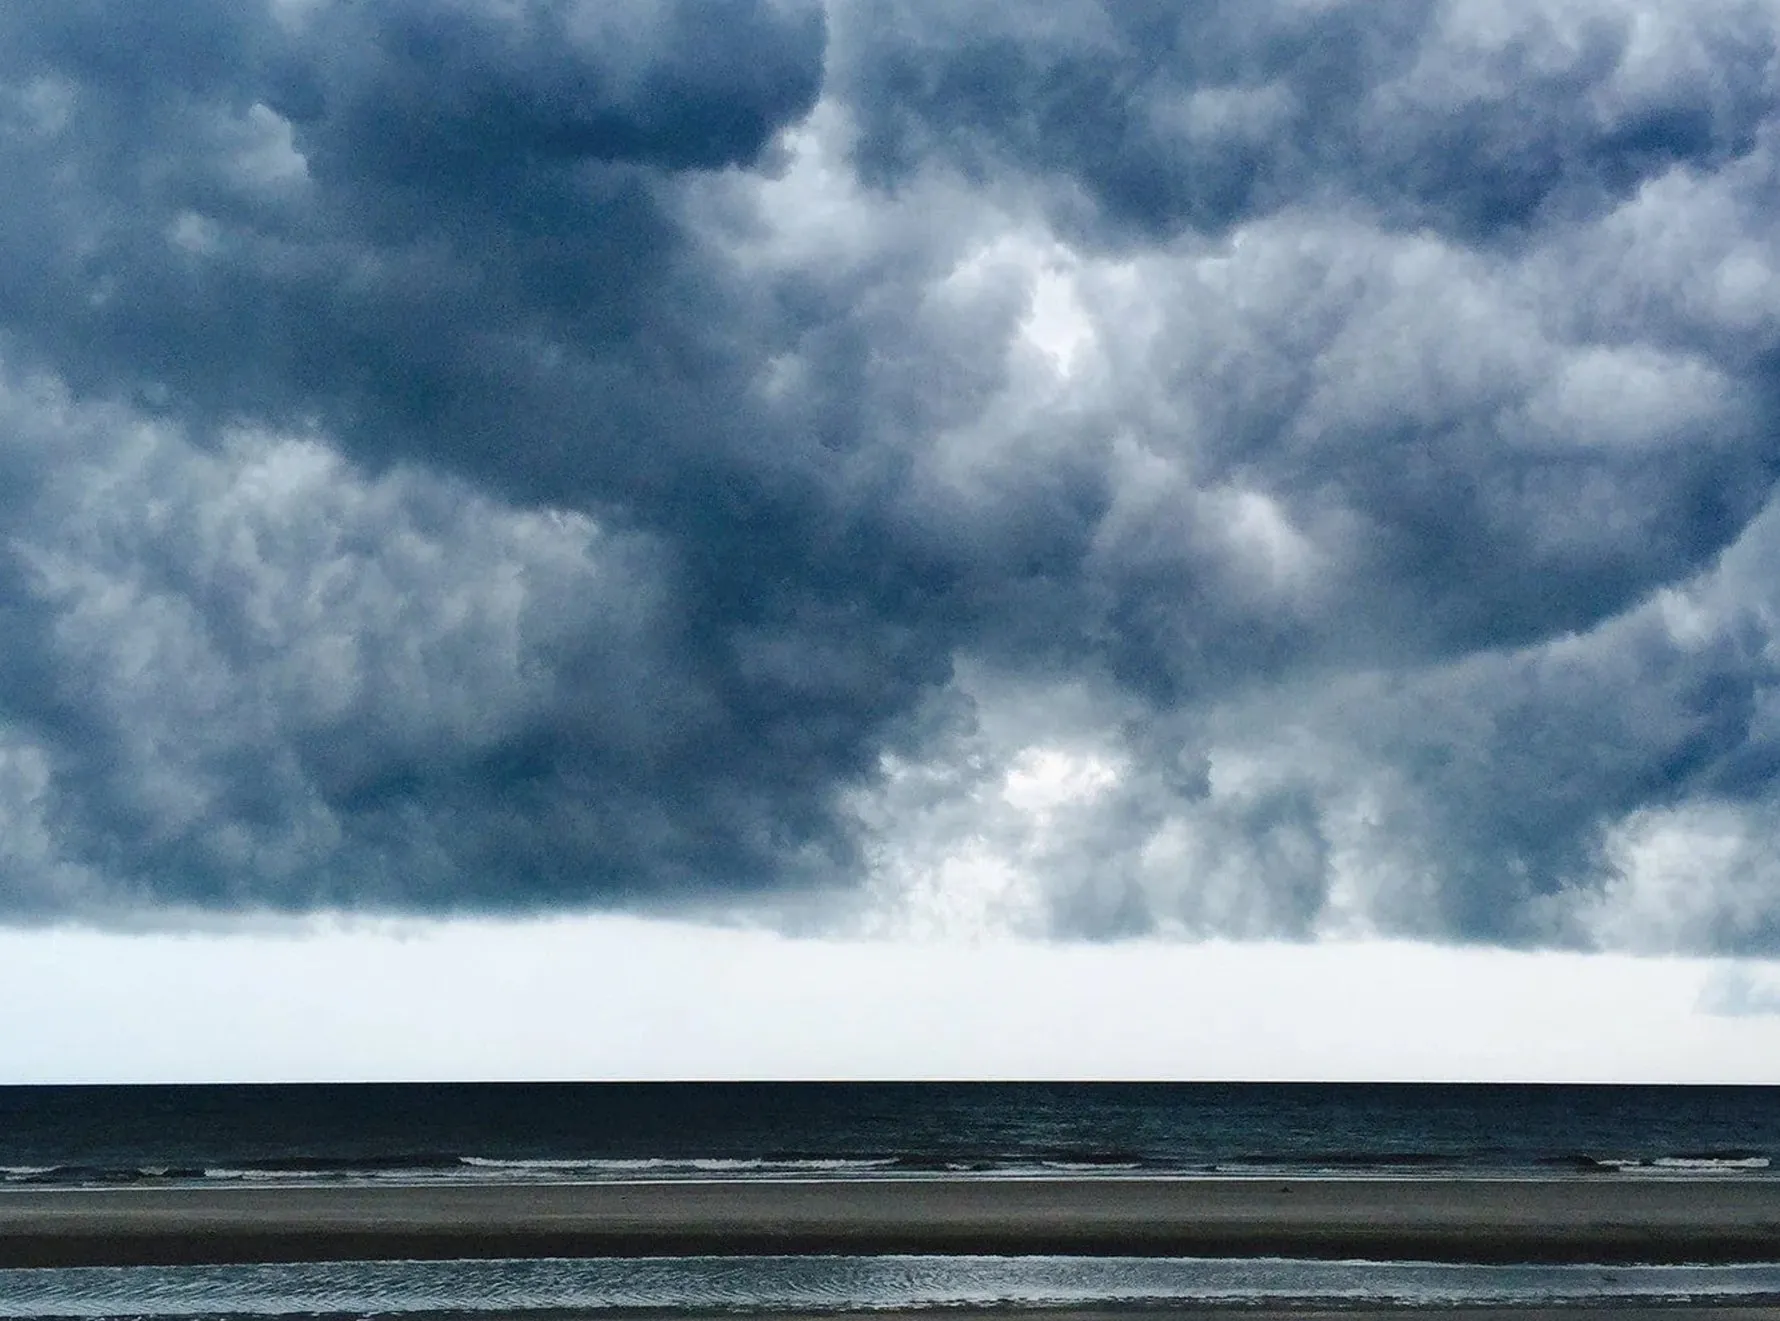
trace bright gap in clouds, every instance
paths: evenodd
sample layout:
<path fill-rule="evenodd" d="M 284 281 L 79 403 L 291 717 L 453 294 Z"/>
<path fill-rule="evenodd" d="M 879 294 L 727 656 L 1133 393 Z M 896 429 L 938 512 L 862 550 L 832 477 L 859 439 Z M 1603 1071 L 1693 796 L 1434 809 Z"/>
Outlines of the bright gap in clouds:
<path fill-rule="evenodd" d="M 0 932 L 0 1083 L 462 1079 L 956 1078 L 1780 1082 L 1780 967 L 1762 964 L 1452 948 L 1402 943 L 1237 944 L 835 941 L 611 916 L 538 921 L 319 926 L 269 933 L 113 935 L 72 929 Z"/>

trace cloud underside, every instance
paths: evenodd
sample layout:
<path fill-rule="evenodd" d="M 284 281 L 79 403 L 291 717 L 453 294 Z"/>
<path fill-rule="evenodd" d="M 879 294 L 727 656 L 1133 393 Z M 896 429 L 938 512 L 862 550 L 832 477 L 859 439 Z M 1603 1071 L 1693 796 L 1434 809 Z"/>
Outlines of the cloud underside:
<path fill-rule="evenodd" d="M 1780 4 L 1271 3 L 1005 5 L 194 0 L 177 6 L 21 6 L 0 23 L 0 912 L 7 920 L 172 921 L 206 910 L 530 911 L 598 906 L 894 930 L 991 926 L 1066 936 L 1388 934 L 1489 942 L 1754 952 L 1780 951 L 1780 725 L 1776 721 L 1780 308 Z"/>

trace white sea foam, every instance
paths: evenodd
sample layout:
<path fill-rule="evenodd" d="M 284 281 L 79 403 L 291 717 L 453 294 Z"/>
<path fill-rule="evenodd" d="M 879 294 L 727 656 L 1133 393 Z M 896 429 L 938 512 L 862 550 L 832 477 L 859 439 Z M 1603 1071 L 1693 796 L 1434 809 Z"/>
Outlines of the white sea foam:
<path fill-rule="evenodd" d="M 1692 1175 L 1733 1174 L 1768 1170 L 1771 1163 L 1769 1157 L 1757 1155 L 1738 1156 L 1664 1156 L 1647 1159 L 1639 1158 L 1599 1158 L 1594 1164 L 1623 1173 L 1666 1173 Z"/>
<path fill-rule="evenodd" d="M 1064 1160 L 1049 1160 L 1041 1163 L 1039 1170 L 1046 1173 L 1064 1173 L 1088 1175 L 1113 1174 L 1141 1171 L 1144 1167 L 1139 1162 L 1075 1162 Z"/>
<path fill-rule="evenodd" d="M 273 1167 L 208 1167 L 202 1170 L 203 1180 L 285 1185 L 320 1183 L 332 1184 L 510 1182 L 686 1181 L 708 1179 L 787 1179 L 867 1177 L 892 1173 L 896 1162 L 891 1158 L 867 1159 L 835 1158 L 509 1158 L 462 1156 L 435 1162 L 358 1167 L 345 1162 L 312 1169 L 290 1164 Z"/>
<path fill-rule="evenodd" d="M 864 1174 L 889 1168 L 896 1163 L 891 1159 L 809 1158 L 684 1158 L 662 1157 L 605 1159 L 512 1159 L 465 1156 L 457 1158 L 462 1168 L 490 1175 L 541 1176 L 602 1178 L 755 1177 Z"/>

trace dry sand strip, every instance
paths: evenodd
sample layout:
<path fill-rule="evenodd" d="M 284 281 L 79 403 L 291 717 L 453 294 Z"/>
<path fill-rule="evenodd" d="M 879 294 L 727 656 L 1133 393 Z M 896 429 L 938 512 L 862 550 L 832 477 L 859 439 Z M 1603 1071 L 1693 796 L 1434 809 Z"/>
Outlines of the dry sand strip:
<path fill-rule="evenodd" d="M 1189 1318 L 1193 1321 L 1400 1321 L 1423 1316 L 1451 1321 L 1586 1321 L 1592 1316 L 1619 1321 L 1780 1321 L 1780 1305 L 1759 1303 L 1678 1301 L 1630 1302 L 1618 1298 L 1573 1303 L 1489 1305 L 1379 1305 L 1331 1306 L 1326 1303 L 1178 1303 L 1102 1308 L 999 1308 L 987 1310 L 945 1308 L 942 1321 L 1168 1321 L 1173 1318 Z M 871 1313 L 872 1321 L 934 1321 L 934 1311 L 888 1311 Z M 770 1321 L 835 1321 L 834 1314 L 774 1314 Z M 671 1321 L 666 1313 L 652 1321 Z"/>
<path fill-rule="evenodd" d="M 1617 1298 L 1544 1305 L 1363 1305 L 1332 1307 L 1326 1303 L 1171 1303 L 1160 1306 L 1094 1308 L 1000 1308 L 990 1311 L 946 1308 L 942 1321 L 1168 1321 L 1173 1318 L 1189 1318 L 1193 1321 L 1401 1321 L 1422 1316 L 1450 1321 L 1586 1321 L 1592 1316 L 1619 1321 L 1780 1321 L 1780 1305 L 1757 1303 L 1676 1301 L 1628 1302 Z M 934 1321 L 934 1312 L 872 1312 L 872 1321 Z M 770 1321 L 835 1321 L 834 1314 L 774 1314 Z M 670 1321 L 666 1313 L 652 1321 Z"/>
<path fill-rule="evenodd" d="M 815 1253 L 1067 1254 L 1406 1260 L 1495 1263 L 1719 1263 L 1780 1260 L 1780 1181 L 1634 1181 L 1606 1178 L 1569 1180 L 952 1180 L 58 1190 L 0 1191 L 0 1266 L 332 1260 Z"/>
<path fill-rule="evenodd" d="M 1641 1301 L 1609 1298 L 1552 1304 L 1456 1305 L 1361 1304 L 1333 1306 L 1326 1302 L 1179 1302 L 1101 1307 L 997 1307 L 991 1310 L 946 1307 L 943 1311 L 872 1311 L 871 1321 L 951 1321 L 1171 1321 L 1176 1317 L 1197 1321 L 1403 1321 L 1422 1316 L 1451 1321 L 1588 1321 L 1591 1316 L 1619 1321 L 1780 1321 L 1780 1304 L 1754 1302 L 1673 1300 Z M 769 1321 L 837 1321 L 835 1313 L 771 1313 Z M 685 1321 L 666 1312 L 652 1316 L 631 1314 L 623 1321 Z"/>

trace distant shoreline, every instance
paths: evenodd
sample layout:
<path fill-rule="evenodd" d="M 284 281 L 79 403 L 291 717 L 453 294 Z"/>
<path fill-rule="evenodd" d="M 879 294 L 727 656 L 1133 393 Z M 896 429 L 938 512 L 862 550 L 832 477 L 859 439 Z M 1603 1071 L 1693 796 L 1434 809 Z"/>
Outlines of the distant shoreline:
<path fill-rule="evenodd" d="M 454 1258 L 931 1253 L 935 1254 L 1250 1257 L 1512 1263 L 1658 1264 L 1780 1262 L 1780 1180 L 1426 1179 L 1091 1179 L 726 1181 L 645 1183 L 325 1186 L 0 1190 L 0 1267 Z"/>

